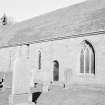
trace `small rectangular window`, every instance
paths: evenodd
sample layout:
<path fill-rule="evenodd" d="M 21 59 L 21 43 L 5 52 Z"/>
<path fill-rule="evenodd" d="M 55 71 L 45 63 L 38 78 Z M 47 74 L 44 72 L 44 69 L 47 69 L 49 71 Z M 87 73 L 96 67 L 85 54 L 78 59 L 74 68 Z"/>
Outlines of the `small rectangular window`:
<path fill-rule="evenodd" d="M 40 71 L 41 67 L 41 52 L 39 50 L 38 59 L 38 68 Z"/>

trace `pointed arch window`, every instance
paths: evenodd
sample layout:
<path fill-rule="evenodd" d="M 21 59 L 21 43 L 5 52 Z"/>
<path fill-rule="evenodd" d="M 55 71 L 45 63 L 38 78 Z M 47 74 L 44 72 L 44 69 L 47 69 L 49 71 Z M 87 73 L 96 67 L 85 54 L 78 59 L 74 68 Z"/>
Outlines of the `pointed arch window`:
<path fill-rule="evenodd" d="M 95 74 L 95 52 L 93 47 L 91 43 L 86 40 L 82 42 L 82 45 L 80 57 L 80 73 L 94 74 Z"/>

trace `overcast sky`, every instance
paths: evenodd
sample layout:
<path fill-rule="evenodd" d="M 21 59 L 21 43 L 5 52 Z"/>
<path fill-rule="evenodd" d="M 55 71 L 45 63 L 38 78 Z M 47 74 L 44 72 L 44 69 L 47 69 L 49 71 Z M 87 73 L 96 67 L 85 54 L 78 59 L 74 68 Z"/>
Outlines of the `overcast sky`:
<path fill-rule="evenodd" d="M 17 21 L 21 21 L 32 18 L 32 17 L 37 16 L 41 14 L 43 14 L 57 9 L 60 8 L 71 5 L 77 3 L 84 1 L 86 0 L 0 0 L 0 17 L 2 16 L 4 12 L 8 15 L 6 16 L 10 16 L 14 18 L 16 22 Z"/>

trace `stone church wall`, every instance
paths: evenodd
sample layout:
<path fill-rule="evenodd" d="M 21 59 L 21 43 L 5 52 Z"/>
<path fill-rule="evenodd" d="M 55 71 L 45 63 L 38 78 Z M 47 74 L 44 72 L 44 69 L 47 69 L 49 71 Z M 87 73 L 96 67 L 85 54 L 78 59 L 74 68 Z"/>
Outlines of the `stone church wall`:
<path fill-rule="evenodd" d="M 30 58 L 32 63 L 31 64 L 32 69 L 38 70 L 38 52 L 40 49 L 42 58 L 41 65 L 42 63 L 42 69 L 38 71 L 48 71 L 50 75 L 49 81 L 52 81 L 53 67 L 53 62 L 54 60 L 58 60 L 59 62 L 60 80 L 62 82 L 66 81 L 65 80 L 64 75 L 66 70 L 69 71 L 70 69 L 70 77 L 67 78 L 70 78 L 70 83 L 73 84 L 88 84 L 93 85 L 98 84 L 105 85 L 105 76 L 104 78 L 105 69 L 104 71 L 105 66 L 104 62 L 105 53 L 104 55 L 105 51 L 104 45 L 105 41 L 104 42 L 105 38 L 104 35 L 96 35 L 92 36 L 89 36 L 74 38 L 67 39 L 61 40 L 52 41 L 40 43 L 32 44 L 30 48 Z M 85 75 L 80 73 L 80 57 L 81 47 L 81 43 L 83 40 L 87 40 L 93 45 L 95 52 L 95 75 Z"/>

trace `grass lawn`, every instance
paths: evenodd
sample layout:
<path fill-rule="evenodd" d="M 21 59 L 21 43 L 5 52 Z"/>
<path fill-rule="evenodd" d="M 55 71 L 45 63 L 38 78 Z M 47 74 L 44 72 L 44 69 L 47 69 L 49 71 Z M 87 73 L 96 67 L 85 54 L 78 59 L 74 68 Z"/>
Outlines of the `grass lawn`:
<path fill-rule="evenodd" d="M 103 89 L 91 89 L 84 87 L 86 88 L 72 88 L 66 89 L 58 87 L 56 89 L 56 87 L 52 89 L 49 92 L 45 93 L 42 94 L 37 101 L 38 102 L 37 105 L 105 105 L 105 90 Z"/>
<path fill-rule="evenodd" d="M 11 89 L 3 89 L 5 90 L 0 90 L 0 105 L 8 105 L 9 99 L 9 95 L 11 91 Z"/>

